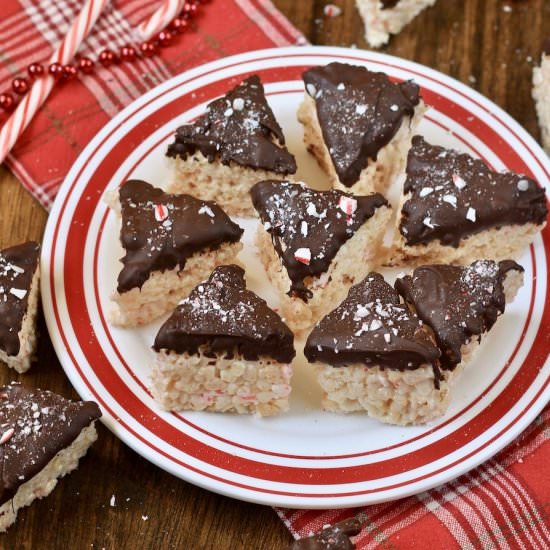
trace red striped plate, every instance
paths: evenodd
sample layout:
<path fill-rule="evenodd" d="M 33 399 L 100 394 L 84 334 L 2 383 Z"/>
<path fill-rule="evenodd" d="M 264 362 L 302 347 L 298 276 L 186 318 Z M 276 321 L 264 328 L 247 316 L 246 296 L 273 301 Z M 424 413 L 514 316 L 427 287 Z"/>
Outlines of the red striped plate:
<path fill-rule="evenodd" d="M 325 178 L 303 147 L 301 129 L 294 116 L 303 94 L 301 74 L 306 67 L 337 61 L 364 65 L 371 69 L 383 71 L 398 80 L 413 78 L 421 86 L 424 99 L 432 108 L 419 129 L 430 141 L 464 150 L 483 158 L 496 169 L 509 169 L 532 175 L 546 188 L 550 187 L 550 161 L 530 136 L 502 110 L 469 88 L 426 67 L 377 53 L 349 49 L 308 47 L 258 51 L 228 58 L 196 68 L 166 82 L 127 107 L 100 132 L 79 157 L 62 186 L 47 225 L 42 254 L 42 295 L 49 332 L 63 367 L 80 395 L 100 403 L 106 425 L 121 439 L 153 463 L 190 482 L 236 498 L 274 505 L 311 508 L 355 506 L 403 497 L 446 482 L 483 462 L 518 435 L 535 417 L 549 399 L 550 364 L 544 330 L 550 323 L 550 310 L 547 299 L 547 265 L 548 229 L 520 259 L 526 270 L 526 283 L 519 295 L 488 336 L 475 359 L 456 385 L 452 404 L 445 417 L 425 427 L 390 427 L 360 415 L 340 416 L 320 411 L 320 396 L 310 368 L 299 358 L 296 364 L 290 412 L 277 418 L 264 419 L 203 413 L 161 413 L 147 390 L 152 354 L 150 347 L 160 322 L 137 330 L 113 329 L 106 320 L 110 294 L 115 287 L 121 253 L 115 219 L 101 199 L 106 189 L 114 189 L 131 175 L 161 186 L 169 176 L 169 164 L 163 154 L 175 127 L 201 114 L 205 104 L 251 73 L 261 74 L 270 102 L 286 133 L 290 150 L 297 155 L 301 178 L 313 183 L 323 183 Z M 246 221 L 244 258 L 250 287 L 276 304 L 253 250 L 251 236 L 256 222 Z"/>

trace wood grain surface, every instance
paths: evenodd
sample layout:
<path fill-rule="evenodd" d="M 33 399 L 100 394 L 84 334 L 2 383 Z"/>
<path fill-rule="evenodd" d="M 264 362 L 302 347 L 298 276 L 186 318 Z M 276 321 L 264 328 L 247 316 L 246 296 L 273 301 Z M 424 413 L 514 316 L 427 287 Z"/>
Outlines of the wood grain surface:
<path fill-rule="evenodd" d="M 82 461 L 79 469 L 61 481 L 50 496 L 21 511 L 16 524 L 4 535 L 0 535 L 0 549 L 79 549 L 83 548 L 130 549 L 282 549 L 287 547 L 292 538 L 271 508 L 237 501 L 208 492 L 175 478 L 150 464 L 120 442 L 100 424 L 98 441 Z M 499 0 L 439 0 L 434 7 L 426 10 L 418 17 L 382 51 L 422 63 L 460 80 L 484 94 L 506 110 L 538 139 L 539 135 L 531 94 L 531 72 L 540 55 L 540 46 L 544 37 L 550 35 L 550 0 L 503 1 Z M 342 15 L 330 18 L 324 17 L 323 8 L 328 2 L 309 0 L 273 0 L 276 4 L 313 44 L 365 47 L 362 22 L 351 0 L 335 0 L 342 9 Z M 4 166 L 0 166 L 0 248 L 30 239 L 41 239 L 47 215 Z M 40 340 L 37 364 L 24 376 L 2 367 L 0 371 L 0 382 L 5 383 L 16 379 L 58 392 L 68 397 L 78 398 L 61 369 L 50 343 L 44 322 L 41 317 L 39 322 Z M 115 495 L 115 507 L 110 506 L 111 495 Z"/>

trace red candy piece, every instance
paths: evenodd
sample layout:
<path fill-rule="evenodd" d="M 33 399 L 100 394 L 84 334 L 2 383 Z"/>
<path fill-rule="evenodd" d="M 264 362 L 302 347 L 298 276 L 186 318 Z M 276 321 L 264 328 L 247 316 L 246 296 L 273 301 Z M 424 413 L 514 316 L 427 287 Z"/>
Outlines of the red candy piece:
<path fill-rule="evenodd" d="M 106 49 L 99 53 L 99 62 L 105 67 L 107 67 L 111 65 L 117 61 L 117 57 L 116 56 L 111 50 Z"/>
<path fill-rule="evenodd" d="M 8 92 L 0 94 L 0 108 L 1 108 L 6 111 L 11 111 L 15 105 L 15 101 L 12 95 Z"/>
<path fill-rule="evenodd" d="M 132 46 L 130 45 L 126 45 L 121 48 L 120 53 L 120 58 L 124 61 L 132 62 L 136 59 L 137 53 L 136 49 Z"/>
<path fill-rule="evenodd" d="M 140 46 L 140 50 L 142 54 L 146 57 L 150 57 L 154 56 L 157 52 L 157 48 L 154 43 L 150 42 L 143 42 Z"/>
<path fill-rule="evenodd" d="M 90 58 L 86 57 L 80 57 L 82 58 L 78 59 L 77 65 L 79 70 L 86 74 L 90 74 L 94 69 L 94 63 Z"/>
<path fill-rule="evenodd" d="M 53 63 L 49 65 L 48 70 L 49 74 L 52 76 L 57 80 L 58 80 L 64 76 L 64 70 L 63 66 L 59 63 Z"/>
<path fill-rule="evenodd" d="M 37 63 L 31 63 L 28 67 L 28 73 L 31 78 L 35 78 L 43 75 L 44 73 L 44 68 L 41 64 Z"/>
<path fill-rule="evenodd" d="M 29 88 L 29 84 L 26 78 L 15 78 L 12 82 L 12 87 L 15 93 L 19 95 L 24 95 L 28 92 Z"/>

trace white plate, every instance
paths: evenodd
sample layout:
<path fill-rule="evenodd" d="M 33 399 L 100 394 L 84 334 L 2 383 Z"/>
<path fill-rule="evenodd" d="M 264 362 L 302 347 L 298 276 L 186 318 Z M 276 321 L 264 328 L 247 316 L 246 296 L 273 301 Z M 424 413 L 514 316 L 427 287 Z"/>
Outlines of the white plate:
<path fill-rule="evenodd" d="M 310 508 L 354 506 L 399 498 L 434 487 L 463 473 L 486 460 L 514 438 L 533 420 L 549 398 L 550 365 L 544 331 L 550 316 L 547 294 L 547 262 L 548 230 L 522 257 L 526 281 L 517 298 L 487 337 L 476 358 L 456 384 L 449 412 L 440 420 L 424 427 L 391 427 L 358 414 L 342 416 L 320 411 L 320 392 L 301 354 L 295 367 L 290 412 L 268 419 L 196 412 L 177 414 L 161 412 L 147 391 L 152 354 L 150 347 L 160 322 L 138 330 L 118 330 L 107 324 L 106 315 L 120 265 L 121 250 L 115 218 L 101 199 L 105 189 L 114 189 L 131 176 L 162 186 L 169 178 L 170 164 L 163 154 L 176 127 L 202 113 L 207 102 L 222 94 L 252 72 L 260 74 L 271 105 L 286 134 L 289 148 L 298 157 L 299 176 L 315 186 L 326 180 L 302 144 L 302 131 L 294 115 L 304 92 L 300 75 L 306 67 L 338 61 L 364 65 L 399 80 L 413 78 L 421 87 L 425 102 L 432 106 L 419 130 L 431 142 L 454 147 L 481 157 L 498 170 L 506 168 L 532 175 L 545 187 L 550 188 L 550 162 L 532 138 L 500 108 L 467 87 L 431 69 L 379 53 L 328 47 L 303 47 L 250 52 L 205 65 L 167 81 L 126 108 L 105 127 L 83 151 L 62 186 L 49 219 L 42 251 L 42 290 L 44 309 L 52 341 L 67 375 L 83 398 L 96 400 L 102 407 L 104 423 L 122 440 L 153 463 L 194 484 L 232 497 L 266 504 Z M 245 234 L 248 286 L 276 305 L 250 241 L 255 222 L 247 221 Z"/>

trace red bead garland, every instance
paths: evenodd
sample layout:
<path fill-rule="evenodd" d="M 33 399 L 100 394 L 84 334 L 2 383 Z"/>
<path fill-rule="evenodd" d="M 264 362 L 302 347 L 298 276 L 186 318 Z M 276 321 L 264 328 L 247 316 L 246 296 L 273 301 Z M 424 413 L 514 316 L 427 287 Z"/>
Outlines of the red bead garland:
<path fill-rule="evenodd" d="M 185 3 L 181 12 L 178 17 L 174 18 L 166 28 L 158 33 L 155 37 L 136 46 L 129 44 L 122 47 L 118 54 L 109 49 L 105 49 L 99 53 L 97 60 L 104 68 L 120 62 L 132 62 L 140 57 L 147 58 L 158 54 L 160 48 L 168 47 L 172 44 L 176 36 L 185 33 L 189 27 L 189 20 L 199 15 L 201 4 L 208 4 L 211 0 L 190 0 Z M 79 73 L 90 74 L 95 70 L 96 64 L 92 59 L 77 55 L 74 64 L 51 63 L 45 68 L 41 63 L 32 63 L 27 67 L 28 78 L 20 76 L 12 79 L 12 89 L 16 96 L 9 92 L 0 93 L 0 110 L 11 112 L 16 106 L 18 101 L 17 96 L 21 97 L 27 93 L 32 85 L 32 82 L 46 74 L 52 75 L 57 82 L 76 78 Z"/>

